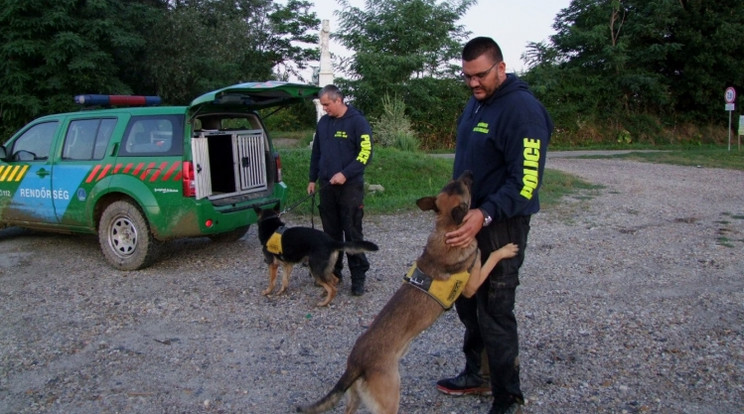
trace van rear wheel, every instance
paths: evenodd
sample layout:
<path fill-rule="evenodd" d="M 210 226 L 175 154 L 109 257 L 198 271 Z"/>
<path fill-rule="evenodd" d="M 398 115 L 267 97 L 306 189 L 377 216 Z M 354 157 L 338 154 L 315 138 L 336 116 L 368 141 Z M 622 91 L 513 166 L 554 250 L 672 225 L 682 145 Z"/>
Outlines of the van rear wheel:
<path fill-rule="evenodd" d="M 137 270 L 149 266 L 157 256 L 161 243 L 155 239 L 149 229 L 148 223 L 139 208 L 131 202 L 125 201 L 117 201 L 107 206 L 100 218 L 98 230 L 99 242 L 102 252 L 109 263 L 114 267 L 121 270 Z"/>

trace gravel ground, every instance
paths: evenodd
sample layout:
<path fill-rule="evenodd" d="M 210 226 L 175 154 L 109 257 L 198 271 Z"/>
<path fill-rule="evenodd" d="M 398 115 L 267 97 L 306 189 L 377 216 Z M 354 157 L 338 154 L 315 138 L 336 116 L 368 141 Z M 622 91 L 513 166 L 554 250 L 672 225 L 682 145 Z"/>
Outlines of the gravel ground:
<path fill-rule="evenodd" d="M 366 217 L 364 233 L 382 249 L 372 254 L 367 295 L 352 298 L 346 273 L 340 293 L 328 309 L 314 308 L 321 294 L 304 269 L 295 269 L 289 293 L 268 299 L 259 294 L 268 281 L 254 227 L 237 243 L 220 244 L 201 239 L 172 242 L 157 265 L 139 272 L 118 272 L 105 265 L 94 237 L 43 234 L 15 228 L 0 230 L 0 413 L 289 413 L 296 404 L 315 400 L 325 393 L 340 375 L 353 342 L 401 282 L 405 270 L 418 255 L 432 226 L 430 214 L 420 212 L 386 216 Z M 743 413 L 744 405 L 744 172 L 640 163 L 629 161 L 550 157 L 547 167 L 572 173 L 599 186 L 568 198 L 558 207 L 535 215 L 516 305 L 520 326 L 523 387 L 528 400 L 525 413 Z M 458 373 L 464 364 L 460 349 L 463 329 L 452 310 L 415 341 L 402 363 L 402 413 L 487 413 L 488 398 L 443 396 L 433 388 L 437 379 Z M 308 219 L 288 218 L 291 225 L 309 225 Z M 343 413 L 342 403 L 332 412 Z"/>

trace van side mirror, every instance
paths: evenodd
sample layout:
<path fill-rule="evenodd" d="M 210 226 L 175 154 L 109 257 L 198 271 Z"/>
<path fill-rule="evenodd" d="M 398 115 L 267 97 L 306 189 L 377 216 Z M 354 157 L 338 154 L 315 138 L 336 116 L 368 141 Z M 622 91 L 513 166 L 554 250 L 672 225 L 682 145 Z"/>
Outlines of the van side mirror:
<path fill-rule="evenodd" d="M 0 146 L 0 159 L 5 160 L 7 157 L 7 152 L 5 146 L 1 145 Z"/>

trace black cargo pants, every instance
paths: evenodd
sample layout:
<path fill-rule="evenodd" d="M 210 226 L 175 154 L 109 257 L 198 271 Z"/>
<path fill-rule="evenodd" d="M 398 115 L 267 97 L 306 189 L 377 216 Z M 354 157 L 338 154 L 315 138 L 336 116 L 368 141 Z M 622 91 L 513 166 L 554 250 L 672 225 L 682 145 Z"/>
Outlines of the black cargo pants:
<path fill-rule="evenodd" d="M 362 222 L 364 212 L 363 208 L 364 186 L 363 182 L 346 183 L 342 185 L 330 185 L 328 181 L 321 180 L 319 211 L 324 231 L 336 240 L 343 241 L 363 241 Z M 370 266 L 365 254 L 346 254 L 352 282 L 356 280 L 364 282 L 365 275 Z M 334 268 L 334 273 L 340 275 L 343 267 L 343 255 L 340 254 Z"/>
<path fill-rule="evenodd" d="M 516 287 L 519 283 L 519 269 L 523 263 L 529 230 L 530 216 L 520 216 L 499 222 L 494 222 L 480 231 L 477 237 L 483 263 L 491 252 L 510 242 L 516 243 L 519 247 L 519 254 L 513 258 L 501 260 L 472 298 L 460 297 L 456 302 L 456 308 L 459 318 L 465 326 L 463 349 L 466 359 L 466 372 L 473 374 L 489 371 L 494 404 L 506 404 L 523 401 L 519 375 L 519 347 L 516 317 L 514 311 Z M 485 349 L 488 360 L 488 369 L 481 371 L 482 354 Z"/>

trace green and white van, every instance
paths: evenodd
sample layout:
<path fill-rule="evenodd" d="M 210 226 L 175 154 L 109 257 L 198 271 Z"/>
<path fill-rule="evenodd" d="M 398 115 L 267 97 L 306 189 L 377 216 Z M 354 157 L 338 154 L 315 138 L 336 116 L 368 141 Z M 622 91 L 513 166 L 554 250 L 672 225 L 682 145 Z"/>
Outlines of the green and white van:
<path fill-rule="evenodd" d="M 263 108 L 286 105 L 315 97 L 319 90 L 317 86 L 270 81 L 259 83 L 242 83 L 204 94 L 187 106 L 138 106 L 160 102 L 158 97 L 90 95 L 76 96 L 77 103 L 111 107 L 44 116 L 29 123 L 0 147 L 0 227 L 17 226 L 50 231 L 97 234 L 103 254 L 111 265 L 121 270 L 137 270 L 152 264 L 163 241 L 204 235 L 216 240 L 238 240 L 256 220 L 253 207 L 284 206 L 288 189 L 282 181 L 280 159 L 257 111 Z"/>

